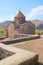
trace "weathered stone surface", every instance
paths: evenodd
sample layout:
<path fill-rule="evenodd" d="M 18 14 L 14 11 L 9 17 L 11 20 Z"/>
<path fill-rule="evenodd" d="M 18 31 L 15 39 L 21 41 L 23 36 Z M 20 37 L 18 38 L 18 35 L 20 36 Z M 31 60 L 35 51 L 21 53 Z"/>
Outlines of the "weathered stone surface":
<path fill-rule="evenodd" d="M 14 53 L 4 49 L 0 47 L 0 60 L 4 59 L 5 58 L 14 54 Z"/>
<path fill-rule="evenodd" d="M 12 53 L 16 53 L 16 54 L 4 59 L 0 61 L 0 65 L 35 65 L 38 61 L 38 54 L 25 50 L 14 47 L 8 46 L 1 43 L 0 42 L 0 47 L 4 48 L 4 49 L 14 52 Z"/>
<path fill-rule="evenodd" d="M 14 26 L 11 22 L 10 26 L 8 26 L 7 31 L 7 36 L 10 38 L 14 38 Z"/>

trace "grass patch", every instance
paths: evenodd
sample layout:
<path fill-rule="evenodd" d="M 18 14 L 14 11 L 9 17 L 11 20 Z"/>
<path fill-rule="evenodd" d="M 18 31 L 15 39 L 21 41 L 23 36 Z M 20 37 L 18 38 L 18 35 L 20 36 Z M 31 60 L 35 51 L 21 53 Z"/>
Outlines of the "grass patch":
<path fill-rule="evenodd" d="M 43 34 L 43 30 L 36 29 L 35 32 L 35 34 Z"/>
<path fill-rule="evenodd" d="M 0 36 L 6 36 L 6 30 L 4 28 L 0 28 Z"/>

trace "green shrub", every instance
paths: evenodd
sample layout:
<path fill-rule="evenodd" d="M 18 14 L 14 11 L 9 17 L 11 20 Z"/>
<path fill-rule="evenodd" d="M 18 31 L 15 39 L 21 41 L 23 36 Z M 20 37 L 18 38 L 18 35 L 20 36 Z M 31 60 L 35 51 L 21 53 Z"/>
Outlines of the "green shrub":
<path fill-rule="evenodd" d="M 0 36 L 6 36 L 6 30 L 2 28 L 0 28 Z"/>
<path fill-rule="evenodd" d="M 35 31 L 35 35 L 36 34 L 40 35 L 43 34 L 43 30 L 40 30 L 36 29 Z"/>

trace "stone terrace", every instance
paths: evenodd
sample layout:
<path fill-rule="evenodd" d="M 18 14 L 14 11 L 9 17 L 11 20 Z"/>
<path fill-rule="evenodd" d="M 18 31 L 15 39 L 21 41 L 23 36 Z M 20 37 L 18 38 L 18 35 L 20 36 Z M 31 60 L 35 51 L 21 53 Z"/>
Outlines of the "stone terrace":
<path fill-rule="evenodd" d="M 8 46 L 2 43 L 0 43 L 0 47 L 6 50 L 17 54 L 13 54 L 13 55 L 6 58 L 0 61 L 0 65 L 36 65 L 34 64 L 38 62 L 38 54 L 25 50 L 14 47 Z"/>

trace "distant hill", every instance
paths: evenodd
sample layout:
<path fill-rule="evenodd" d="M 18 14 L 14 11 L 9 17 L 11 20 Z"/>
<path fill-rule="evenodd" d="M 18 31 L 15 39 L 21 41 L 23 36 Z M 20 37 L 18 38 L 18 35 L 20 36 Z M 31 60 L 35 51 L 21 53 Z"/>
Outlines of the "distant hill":
<path fill-rule="evenodd" d="M 35 24 L 36 29 L 43 29 L 43 20 L 34 20 L 30 21 L 34 24 Z"/>
<path fill-rule="evenodd" d="M 43 20 L 31 20 L 32 23 L 35 24 L 36 29 L 43 29 Z M 7 25 L 13 21 L 5 21 L 1 23 L 0 24 L 0 28 L 7 28 L 5 27 L 9 26 Z"/>
<path fill-rule="evenodd" d="M 13 22 L 11 21 L 5 21 L 1 23 L 0 24 L 0 28 L 6 28 L 10 22 Z"/>

